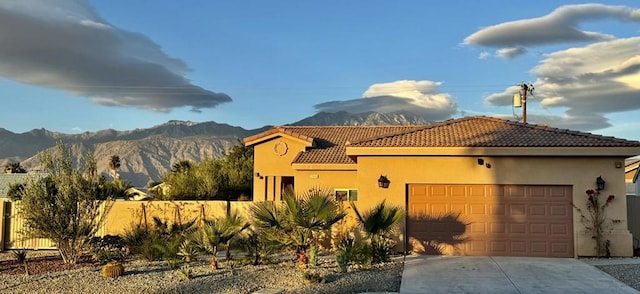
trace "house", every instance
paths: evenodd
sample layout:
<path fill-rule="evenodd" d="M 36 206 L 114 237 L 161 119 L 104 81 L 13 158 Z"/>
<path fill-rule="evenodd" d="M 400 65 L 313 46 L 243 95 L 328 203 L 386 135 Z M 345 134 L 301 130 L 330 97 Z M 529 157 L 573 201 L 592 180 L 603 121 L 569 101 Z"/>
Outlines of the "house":
<path fill-rule="evenodd" d="M 625 161 L 625 181 L 627 189 L 627 195 L 638 195 L 636 191 L 640 191 L 639 187 L 640 183 L 636 181 L 638 175 L 640 163 L 640 159 L 636 158 L 630 158 Z"/>
<path fill-rule="evenodd" d="M 353 200 L 359 210 L 367 210 L 381 201 L 406 208 L 407 214 L 397 238 L 402 251 L 462 255 L 531 256 L 565 257 L 595 255 L 595 244 L 580 220 L 580 214 L 572 204 L 586 212 L 587 189 L 595 189 L 597 177 L 601 177 L 607 184 L 600 193 L 619 196 L 607 208 L 607 216 L 620 221 L 613 224 L 608 238 L 611 242 L 610 249 L 614 256 L 632 256 L 632 237 L 627 228 L 624 173 L 624 159 L 640 154 L 640 142 L 480 116 L 451 120 L 427 126 L 280 126 L 244 139 L 245 145 L 254 147 L 254 201 L 278 201 L 285 187 L 292 187 L 298 193 L 317 187 L 332 188 L 338 200 Z"/>

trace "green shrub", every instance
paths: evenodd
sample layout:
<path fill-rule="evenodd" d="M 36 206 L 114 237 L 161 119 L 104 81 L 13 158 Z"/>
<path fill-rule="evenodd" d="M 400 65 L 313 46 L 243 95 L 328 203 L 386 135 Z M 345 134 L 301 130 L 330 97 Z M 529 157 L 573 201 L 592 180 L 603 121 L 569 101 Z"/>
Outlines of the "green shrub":
<path fill-rule="evenodd" d="M 337 255 L 340 251 L 345 256 L 340 258 L 345 258 L 347 263 L 352 263 L 360 265 L 365 265 L 371 263 L 372 253 L 371 247 L 366 244 L 362 239 L 358 238 L 352 233 L 343 235 L 334 240 L 334 249 Z"/>
<path fill-rule="evenodd" d="M 129 249 L 130 254 L 135 254 L 135 255 L 143 253 L 142 247 L 145 242 L 148 238 L 150 234 L 150 230 L 145 227 L 146 226 L 140 225 L 134 225 L 127 229 L 126 229 L 123 235 L 124 240 Z"/>
<path fill-rule="evenodd" d="M 349 262 L 349 260 L 345 251 L 341 250 L 337 251 L 336 251 L 335 255 L 337 264 L 339 269 L 339 272 L 344 273 L 346 273 L 348 268 Z"/>
<path fill-rule="evenodd" d="M 110 235 L 106 235 L 102 237 L 94 237 L 90 239 L 88 243 L 89 245 L 91 255 L 94 260 L 104 264 L 105 263 L 116 260 L 121 261 L 127 258 L 128 255 L 127 244 L 123 238 L 119 236 Z"/>
<path fill-rule="evenodd" d="M 383 237 L 381 237 L 372 239 L 372 262 L 375 263 L 387 262 L 390 261 L 390 256 L 393 254 L 392 249 L 395 245 L 395 243 L 392 239 Z"/>

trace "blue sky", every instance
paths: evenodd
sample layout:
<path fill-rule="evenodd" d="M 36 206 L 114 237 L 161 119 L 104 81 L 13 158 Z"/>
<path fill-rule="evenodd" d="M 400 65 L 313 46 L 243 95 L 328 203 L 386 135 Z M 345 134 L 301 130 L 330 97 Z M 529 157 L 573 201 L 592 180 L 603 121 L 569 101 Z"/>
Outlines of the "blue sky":
<path fill-rule="evenodd" d="M 29 0 L 0 0 L 0 98 L 5 110 L 0 119 L 0 127 L 17 133 L 39 128 L 68 133 L 108 129 L 125 130 L 150 127 L 170 120 L 213 121 L 250 128 L 294 122 L 320 111 L 414 111 L 437 121 L 469 115 L 487 115 L 511 118 L 522 111 L 509 106 L 518 82 L 533 83 L 536 89 L 529 103 L 528 122 L 640 140 L 640 6 L 636 1 L 610 1 L 588 4 L 575 1 L 273 1 L 229 1 Z"/>

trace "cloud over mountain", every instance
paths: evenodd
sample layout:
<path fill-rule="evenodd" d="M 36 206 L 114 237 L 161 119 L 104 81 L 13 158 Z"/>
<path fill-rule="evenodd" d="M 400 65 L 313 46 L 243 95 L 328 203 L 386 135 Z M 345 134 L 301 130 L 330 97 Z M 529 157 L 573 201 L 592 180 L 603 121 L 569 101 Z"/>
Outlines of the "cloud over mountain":
<path fill-rule="evenodd" d="M 401 80 L 389 83 L 380 83 L 370 86 L 363 94 L 363 98 L 354 99 L 345 101 L 330 101 L 315 105 L 314 108 L 318 111 L 331 112 L 346 111 L 352 113 L 374 112 L 387 113 L 399 111 L 407 111 L 428 117 L 432 120 L 442 120 L 450 118 L 457 110 L 457 105 L 449 93 L 439 93 L 439 86 L 443 83 L 425 80 L 421 81 L 407 80 Z"/>
<path fill-rule="evenodd" d="M 188 107 L 197 112 L 204 108 L 212 108 L 231 99 L 227 94 L 216 93 L 193 84 L 185 76 L 189 69 L 182 60 L 169 56 L 154 42 L 145 35 L 120 29 L 107 22 L 84 0 L 61 0 L 57 1 L 39 0 L 9 0 L 0 2 L 0 76 L 18 82 L 62 90 L 72 95 L 90 98 L 93 103 L 111 106 L 124 106 L 165 112 L 178 107 Z"/>
<path fill-rule="evenodd" d="M 464 39 L 465 44 L 499 48 L 498 55 L 509 58 L 514 57 L 525 52 L 524 48 L 528 46 L 576 42 L 595 42 L 615 39 L 613 35 L 582 30 L 578 27 L 581 23 L 606 19 L 613 19 L 628 22 L 640 22 L 640 10 L 622 6 L 615 6 L 599 4 L 580 4 L 578 5 L 568 5 L 559 7 L 549 14 L 541 17 L 507 22 L 487 27 L 479 30 Z"/>

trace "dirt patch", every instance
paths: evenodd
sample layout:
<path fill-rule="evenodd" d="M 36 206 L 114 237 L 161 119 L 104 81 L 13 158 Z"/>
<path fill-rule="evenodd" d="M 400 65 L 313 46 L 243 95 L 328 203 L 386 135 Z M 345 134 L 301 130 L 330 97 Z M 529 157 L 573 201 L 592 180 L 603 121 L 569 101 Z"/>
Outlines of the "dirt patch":
<path fill-rule="evenodd" d="M 79 261 L 75 264 L 65 264 L 60 256 L 43 256 L 39 257 L 27 258 L 27 267 L 30 275 L 37 275 L 52 272 L 56 272 L 82 268 L 97 265 L 89 256 L 81 257 Z M 15 260 L 5 260 L 0 262 L 0 275 L 10 275 L 25 274 L 24 265 Z"/>

